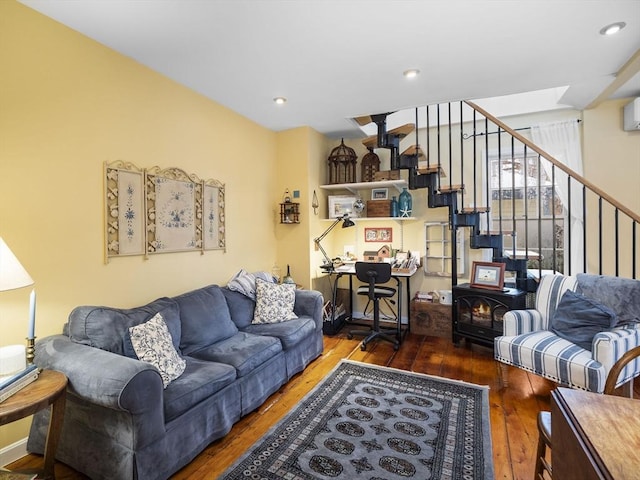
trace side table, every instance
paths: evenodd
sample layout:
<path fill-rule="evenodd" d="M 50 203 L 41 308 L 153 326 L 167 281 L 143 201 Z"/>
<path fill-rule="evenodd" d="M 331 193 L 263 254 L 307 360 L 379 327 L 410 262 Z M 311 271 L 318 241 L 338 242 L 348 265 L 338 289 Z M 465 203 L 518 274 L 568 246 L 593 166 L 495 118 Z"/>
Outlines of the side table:
<path fill-rule="evenodd" d="M 45 449 L 43 474 L 45 478 L 55 478 L 54 466 L 55 462 L 55 455 L 61 431 L 65 406 L 67 379 L 65 375 L 59 372 L 51 370 L 43 370 L 36 380 L 0 404 L 0 425 L 4 425 L 25 417 L 32 415 L 45 408 L 51 407 L 51 413 Z"/>

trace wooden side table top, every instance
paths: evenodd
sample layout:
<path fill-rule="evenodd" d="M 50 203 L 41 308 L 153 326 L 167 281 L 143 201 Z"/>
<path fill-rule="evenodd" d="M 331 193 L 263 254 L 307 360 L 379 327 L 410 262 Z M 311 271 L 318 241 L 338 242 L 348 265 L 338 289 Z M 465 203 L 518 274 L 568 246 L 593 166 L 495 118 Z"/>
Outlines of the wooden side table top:
<path fill-rule="evenodd" d="M 638 454 L 638 445 L 640 441 L 640 400 L 599 394 L 559 387 L 552 394 L 552 400 L 576 437 L 575 439 L 557 438 L 564 430 L 560 428 L 557 436 L 556 427 L 560 419 L 552 417 L 554 422 L 553 431 L 552 460 L 554 479 L 557 471 L 559 478 L 590 478 L 582 470 L 590 463 L 596 472 L 594 478 L 636 479 L 640 470 L 640 458 Z M 563 452 L 562 447 L 572 445 L 582 450 L 590 462 L 571 461 L 579 457 L 573 457 L 566 447 Z"/>
<path fill-rule="evenodd" d="M 0 425 L 4 425 L 31 415 L 47 407 L 55 402 L 65 391 L 67 384 L 67 377 L 63 374 L 59 372 L 51 370 L 43 370 L 35 381 L 25 387 L 4 401 L 0 403 Z"/>

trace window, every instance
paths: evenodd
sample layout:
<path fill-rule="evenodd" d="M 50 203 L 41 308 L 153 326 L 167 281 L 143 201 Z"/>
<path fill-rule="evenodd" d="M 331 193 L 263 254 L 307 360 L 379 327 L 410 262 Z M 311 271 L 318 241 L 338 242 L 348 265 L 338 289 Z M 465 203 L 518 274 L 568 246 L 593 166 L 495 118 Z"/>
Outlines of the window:
<path fill-rule="evenodd" d="M 488 163 L 490 171 L 489 184 L 491 231 L 514 232 L 514 235 L 505 235 L 505 250 L 508 255 L 516 249 L 521 256 L 526 254 L 529 259 L 529 268 L 555 269 L 562 272 L 564 225 L 563 205 L 558 193 L 549 169 L 545 168 L 544 161 L 534 152 L 527 152 L 523 149 L 519 151 L 495 152 L 489 155 Z"/>

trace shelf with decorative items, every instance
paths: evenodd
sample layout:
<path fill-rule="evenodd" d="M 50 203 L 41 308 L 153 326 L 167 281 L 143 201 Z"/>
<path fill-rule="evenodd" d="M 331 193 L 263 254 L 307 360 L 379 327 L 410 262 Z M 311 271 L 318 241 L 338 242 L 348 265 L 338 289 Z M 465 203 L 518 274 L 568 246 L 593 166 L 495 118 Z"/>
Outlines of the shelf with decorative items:
<path fill-rule="evenodd" d="M 407 189 L 408 184 L 406 180 L 400 179 L 392 179 L 377 181 L 323 185 L 319 188 L 331 191 L 348 191 L 351 195 L 328 195 L 328 218 L 335 218 L 348 213 L 352 219 L 370 219 L 381 220 L 385 219 L 398 220 L 412 220 L 412 204 L 411 195 Z M 366 190 L 370 192 L 366 196 L 371 198 L 366 203 L 366 211 L 361 192 Z M 396 190 L 400 195 L 390 195 L 390 188 L 393 194 Z"/>
<path fill-rule="evenodd" d="M 395 180 L 389 180 L 365 182 L 335 184 L 321 185 L 320 188 L 327 190 L 347 190 L 355 195 L 361 190 L 381 188 L 395 188 L 398 192 L 402 192 L 402 190 L 408 186 L 408 181 L 401 179 L 397 179 Z"/>
<path fill-rule="evenodd" d="M 280 224 L 299 224 L 299 208 L 300 204 L 295 202 L 285 202 L 280 204 Z"/>

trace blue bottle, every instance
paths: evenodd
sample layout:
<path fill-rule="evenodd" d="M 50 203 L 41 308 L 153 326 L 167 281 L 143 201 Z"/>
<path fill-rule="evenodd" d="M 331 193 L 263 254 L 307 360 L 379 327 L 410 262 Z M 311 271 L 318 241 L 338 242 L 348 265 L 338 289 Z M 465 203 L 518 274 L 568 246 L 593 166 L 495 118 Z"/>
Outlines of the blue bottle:
<path fill-rule="evenodd" d="M 412 197 L 405 187 L 399 196 L 399 205 L 398 205 L 400 217 L 411 217 L 412 211 Z"/>
<path fill-rule="evenodd" d="M 391 212 L 390 210 L 391 217 L 398 217 L 399 213 L 398 201 L 397 200 L 395 196 L 393 196 L 391 202 L 391 208 L 390 206 Z"/>

